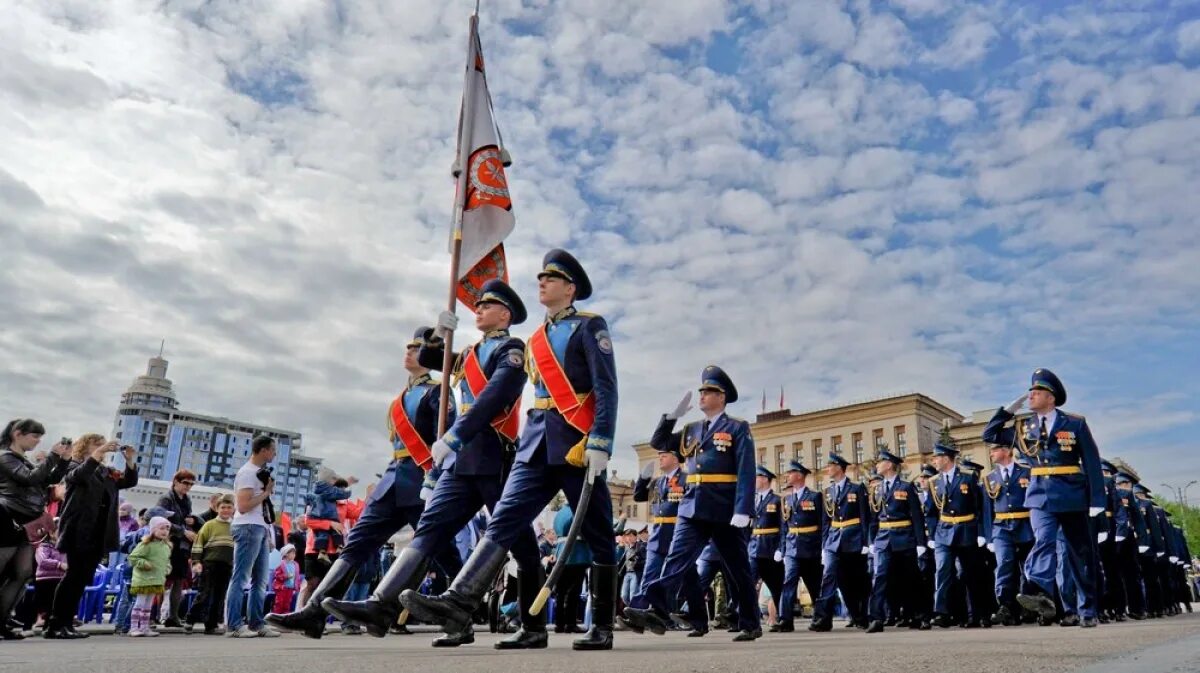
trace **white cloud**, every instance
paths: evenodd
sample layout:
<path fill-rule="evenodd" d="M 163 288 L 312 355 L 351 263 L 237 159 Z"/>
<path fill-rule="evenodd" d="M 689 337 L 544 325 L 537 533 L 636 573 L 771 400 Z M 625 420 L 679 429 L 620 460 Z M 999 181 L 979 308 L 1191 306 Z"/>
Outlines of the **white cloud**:
<path fill-rule="evenodd" d="M 1177 53 L 1182 58 L 1189 57 L 1200 51 L 1200 19 L 1195 19 L 1183 23 L 1179 25 L 1176 36 L 1177 44 Z"/>

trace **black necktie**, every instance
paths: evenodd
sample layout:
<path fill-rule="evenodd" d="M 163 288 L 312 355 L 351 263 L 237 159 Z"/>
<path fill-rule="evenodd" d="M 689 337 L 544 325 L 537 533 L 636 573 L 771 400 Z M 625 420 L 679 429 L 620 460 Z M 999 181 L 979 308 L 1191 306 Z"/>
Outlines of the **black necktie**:
<path fill-rule="evenodd" d="M 1048 437 L 1048 433 L 1046 425 L 1046 420 L 1045 416 L 1041 416 L 1040 424 L 1039 437 L 1039 443 L 1044 446 L 1046 442 Z"/>
<path fill-rule="evenodd" d="M 710 426 L 710 421 L 706 419 L 702 425 L 702 439 L 708 435 L 708 431 Z"/>

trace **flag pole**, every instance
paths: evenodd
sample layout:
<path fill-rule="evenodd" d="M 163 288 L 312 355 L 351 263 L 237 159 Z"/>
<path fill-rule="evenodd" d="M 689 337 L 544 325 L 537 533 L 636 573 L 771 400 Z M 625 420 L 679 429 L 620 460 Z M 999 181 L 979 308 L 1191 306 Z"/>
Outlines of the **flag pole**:
<path fill-rule="evenodd" d="M 447 310 L 452 313 L 456 310 L 462 240 L 462 224 L 466 197 L 470 154 L 472 142 L 471 135 L 473 130 L 474 94 L 473 78 L 475 69 L 478 15 L 478 5 L 469 20 L 468 43 L 468 55 L 464 77 L 464 90 L 459 123 L 458 156 L 456 164 L 458 168 L 456 194 L 452 221 L 453 233 Z M 449 396 L 454 358 L 453 341 L 453 332 L 448 332 L 444 337 L 443 375 L 440 390 L 438 422 L 438 437 L 447 431 Z"/>

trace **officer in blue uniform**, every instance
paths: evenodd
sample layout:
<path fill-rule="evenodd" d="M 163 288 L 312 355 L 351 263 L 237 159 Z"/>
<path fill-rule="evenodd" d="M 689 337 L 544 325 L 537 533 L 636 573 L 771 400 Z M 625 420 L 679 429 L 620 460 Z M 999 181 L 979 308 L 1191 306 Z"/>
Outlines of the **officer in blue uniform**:
<path fill-rule="evenodd" d="M 1115 581 L 1122 583 L 1127 600 L 1127 618 L 1140 621 L 1146 617 L 1146 594 L 1143 588 L 1141 567 L 1138 562 L 1138 548 L 1150 535 L 1132 490 L 1134 479 L 1127 473 L 1118 470 L 1114 479 L 1113 516 L 1113 540 L 1116 558 Z M 1116 620 L 1121 621 L 1125 616 L 1118 614 Z"/>
<path fill-rule="evenodd" d="M 814 605 L 814 616 L 807 630 L 821 632 L 831 630 L 834 604 L 839 588 L 850 618 L 846 627 L 867 627 L 866 600 L 868 583 L 867 556 L 869 551 L 868 528 L 870 524 L 869 498 L 866 489 L 862 484 L 849 480 L 845 472 L 850 463 L 837 454 L 832 452 L 826 466 L 826 475 L 832 483 L 823 494 L 823 570 L 820 594 Z"/>
<path fill-rule="evenodd" d="M 568 252 L 556 248 L 545 255 L 539 278 L 539 300 L 548 312 L 544 323 L 529 340 L 525 359 L 535 393 L 533 409 L 529 412 L 516 457 L 516 463 L 489 522 L 486 533 L 446 593 L 427 597 L 409 589 L 402 593 L 401 602 L 416 618 L 442 624 L 448 633 L 466 629 L 472 613 L 506 559 L 508 551 L 525 533 L 546 504 L 561 490 L 577 516 L 584 516 L 581 536 L 592 552 L 593 562 L 590 572 L 592 628 L 572 645 L 575 650 L 611 649 L 616 596 L 616 551 L 613 533 L 612 506 L 606 479 L 617 415 L 617 381 L 612 339 L 602 316 L 578 311 L 573 304 L 591 297 L 592 285 L 582 265 Z M 594 484 L 587 511 L 578 512 L 578 500 L 585 482 Z"/>
<path fill-rule="evenodd" d="M 784 566 L 784 576 L 780 599 L 778 623 L 769 628 L 774 632 L 794 632 L 794 612 L 799 580 L 803 580 L 807 591 L 814 603 L 819 596 L 822 573 L 822 538 L 824 507 L 821 492 L 806 488 L 806 480 L 811 471 L 798 461 L 789 461 L 787 477 L 791 492 L 783 501 L 783 529 L 782 555 Z"/>
<path fill-rule="evenodd" d="M 1038 613 L 1044 621 L 1055 616 L 1056 565 L 1061 562 L 1066 564 L 1080 591 L 1081 627 L 1097 626 L 1096 575 L 1097 560 L 1089 519 L 1104 514 L 1106 501 L 1098 450 L 1085 418 L 1058 410 L 1067 400 L 1065 388 L 1057 376 L 1045 368 L 1034 370 L 1029 391 L 1005 408 L 999 409 L 983 430 L 983 440 L 990 443 L 1014 446 L 1032 460 L 1031 481 L 1026 496 L 1026 506 L 1030 509 L 1035 541 L 1026 564 L 1026 581 L 1018 600 L 1024 608 Z M 1033 415 L 1014 427 L 1006 427 L 1027 400 Z M 1056 543 L 1060 535 L 1064 540 L 1065 558 L 1060 561 L 1056 552 Z"/>
<path fill-rule="evenodd" d="M 784 575 L 784 569 L 782 549 L 782 502 L 780 496 L 773 491 L 772 484 L 777 476 L 767 468 L 761 465 L 756 468 L 755 505 L 749 550 L 749 555 L 752 581 L 756 583 L 760 580 L 768 587 L 772 601 L 775 605 L 776 615 L 780 614 L 780 600 Z"/>
<path fill-rule="evenodd" d="M 658 478 L 653 477 L 654 463 L 649 463 L 636 482 L 634 488 L 634 502 L 650 502 L 651 530 L 647 546 L 645 566 L 641 583 L 642 589 L 660 576 L 671 545 L 678 516 L 678 510 L 687 486 L 686 480 L 687 474 L 681 467 L 677 445 L 655 446 L 658 453 L 658 467 L 662 473 Z M 689 609 L 690 637 L 702 637 L 708 630 L 707 612 L 703 588 L 694 564 L 682 582 L 680 594 L 687 603 Z M 648 607 L 637 603 L 631 601 L 635 607 Z M 669 612 L 675 612 L 673 602 Z"/>
<path fill-rule="evenodd" d="M 1031 479 L 1029 468 L 1016 464 L 1012 446 L 994 444 L 989 447 L 990 458 L 995 467 L 983 481 L 985 493 L 983 527 L 988 550 L 994 554 L 996 567 L 995 582 L 995 595 L 999 608 L 991 619 L 992 623 L 1008 626 L 1021 625 L 1022 610 L 1016 599 L 1022 580 L 1022 569 L 1034 541 L 1029 509 L 1025 507 L 1025 495 Z"/>
<path fill-rule="evenodd" d="M 1170 528 L 1172 532 L 1172 550 L 1174 555 L 1170 557 L 1174 579 L 1175 595 L 1177 602 L 1182 603 L 1188 613 L 1192 612 L 1191 602 L 1192 596 L 1192 591 L 1188 581 L 1186 570 L 1192 561 L 1191 553 L 1183 531 L 1180 526 L 1171 524 Z M 1173 516 L 1169 512 L 1165 513 L 1167 517 Z M 1177 607 L 1176 614 L 1181 612 Z"/>
<path fill-rule="evenodd" d="M 910 620 L 908 627 L 923 630 L 931 630 L 929 618 L 933 610 L 933 600 L 936 583 L 936 564 L 935 555 L 929 551 L 918 556 L 918 565 L 920 572 L 919 605 L 918 603 L 919 614 L 924 615 L 925 619 L 914 622 Z M 934 500 L 930 494 L 929 480 L 939 474 L 931 464 L 923 464 L 916 480 L 920 499 L 926 537 L 928 547 L 931 547 L 938 518 L 938 513 Z"/>
<path fill-rule="evenodd" d="M 919 599 L 915 590 L 920 586 L 917 558 L 927 552 L 927 544 L 921 503 L 916 487 L 898 475 L 904 460 L 884 449 L 879 453 L 876 466 L 881 482 L 868 496 L 873 516 L 873 536 L 874 576 L 869 603 L 869 625 L 866 633 L 883 632 L 889 602 L 900 607 L 909 620 L 925 621 L 928 617 L 920 613 Z"/>
<path fill-rule="evenodd" d="M 929 479 L 930 494 L 938 511 L 938 519 L 933 538 L 936 567 L 934 610 L 936 614 L 933 624 L 941 628 L 951 627 L 955 622 L 952 616 L 951 593 L 957 565 L 961 566 L 961 578 L 966 595 L 973 611 L 967 626 L 991 627 L 990 611 L 985 608 L 990 605 L 991 585 L 986 578 L 986 566 L 981 551 L 986 542 L 982 525 L 983 507 L 983 495 L 977 479 L 955 465 L 958 449 L 938 442 L 934 448 L 932 461 L 939 474 Z"/>
<path fill-rule="evenodd" d="M 1115 528 L 1116 492 L 1115 476 L 1118 470 L 1114 464 L 1104 458 L 1100 461 L 1105 493 L 1105 510 L 1103 515 L 1092 519 L 1100 563 L 1097 568 L 1097 594 L 1100 598 L 1099 622 L 1103 624 L 1120 617 L 1120 621 L 1124 621 L 1124 614 L 1127 609 L 1127 597 L 1124 584 L 1120 578 L 1116 554 Z"/>
<path fill-rule="evenodd" d="M 1148 616 L 1154 618 L 1162 618 L 1165 613 L 1167 596 L 1164 591 L 1163 580 L 1160 574 L 1158 560 L 1165 555 L 1165 544 L 1154 503 L 1151 499 L 1151 490 L 1135 480 L 1132 489 L 1135 496 L 1135 502 L 1147 533 L 1145 537 L 1139 535 L 1138 548 L 1138 559 L 1142 574 L 1147 597 L 1147 606 Z"/>
<path fill-rule="evenodd" d="M 416 528 L 424 508 L 421 492 L 423 487 L 431 484 L 429 475 L 413 458 L 398 433 L 392 429 L 392 459 L 367 501 L 364 511 L 349 533 L 344 548 L 302 609 L 286 614 L 269 614 L 265 620 L 276 628 L 286 631 L 298 631 L 311 638 L 319 638 L 323 635 L 328 614 L 321 603 L 326 597 L 342 597 L 353 581 L 355 570 L 377 554 L 385 542 L 406 525 Z M 407 386 L 398 398 L 418 435 L 427 445 L 436 439 L 440 396 L 440 385 L 419 361 L 419 349 L 435 333 L 432 327 L 420 327 L 407 344 L 404 365 L 410 376 Z M 435 562 L 445 574 L 452 575 L 461 565 L 461 560 L 452 548 L 437 555 Z M 450 413 L 451 423 L 455 417 L 452 403 Z M 389 417 L 389 426 L 395 425 Z"/>
<path fill-rule="evenodd" d="M 686 424 L 680 432 L 673 432 L 676 421 L 690 408 L 691 393 L 686 395 L 674 411 L 663 416 L 651 440 L 653 446 L 677 445 L 688 461 L 688 487 L 678 512 L 678 521 L 669 554 L 660 577 L 645 586 L 640 599 L 648 601 L 648 608 L 626 607 L 626 621 L 634 631 L 648 629 L 661 636 L 668 629 L 670 597 L 678 592 L 680 584 L 710 540 L 715 543 L 724 565 L 726 585 L 738 604 L 739 632 L 734 642 L 753 641 L 762 636 L 760 618 L 748 555 L 748 535 L 754 509 L 755 452 L 748 422 L 726 415 L 725 406 L 738 400 L 737 390 L 729 376 L 720 367 L 708 366 L 701 375 L 700 409 L 706 416 L 705 421 Z"/>
<path fill-rule="evenodd" d="M 460 414 L 445 435 L 430 448 L 440 473 L 410 545 L 402 550 L 369 599 L 355 603 L 327 598 L 322 606 L 341 620 L 365 625 L 371 635 L 382 638 L 401 612 L 399 597 L 404 588 L 415 588 L 423 578 L 427 560 L 453 546 L 456 534 L 472 520 L 483 506 L 495 509 L 511 466 L 521 393 L 527 379 L 524 367 L 524 341 L 510 335 L 509 327 L 523 323 L 528 315 L 518 295 L 504 282 L 496 278 L 484 284 L 475 308 L 475 324 L 484 336 L 459 356 L 452 370 L 461 403 Z M 518 589 L 522 628 L 517 633 L 495 645 L 500 649 L 543 648 L 547 643 L 544 615 L 527 613 L 543 582 L 536 541 L 532 528 L 527 528 L 513 541 L 512 552 L 518 564 Z M 420 362 L 432 368 L 442 368 L 445 342 L 437 339 L 421 347 Z M 475 640 L 470 623 L 464 630 L 436 640 L 434 646 L 455 646 Z M 445 313 L 442 327 L 450 331 L 458 325 L 453 313 Z M 484 381 L 472 378 L 482 373 Z"/>
<path fill-rule="evenodd" d="M 1164 554 L 1158 558 L 1160 579 L 1162 585 L 1167 615 L 1172 616 L 1180 614 L 1179 602 L 1181 602 L 1180 589 L 1177 579 L 1176 568 L 1179 558 L 1178 542 L 1175 538 L 1174 527 L 1170 520 L 1171 514 L 1155 502 L 1153 509 L 1158 520 L 1159 528 L 1162 533 Z"/>

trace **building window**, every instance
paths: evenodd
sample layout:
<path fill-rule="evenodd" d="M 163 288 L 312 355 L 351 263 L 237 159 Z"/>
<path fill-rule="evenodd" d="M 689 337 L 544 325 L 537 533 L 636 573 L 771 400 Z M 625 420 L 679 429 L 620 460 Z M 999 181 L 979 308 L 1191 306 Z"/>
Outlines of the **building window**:
<path fill-rule="evenodd" d="M 757 454 L 757 465 L 766 465 L 765 456 L 765 449 L 758 449 Z"/>
<path fill-rule="evenodd" d="M 862 433 L 852 433 L 852 442 L 854 461 L 856 463 L 862 463 L 864 459 L 864 453 Z"/>
<path fill-rule="evenodd" d="M 775 447 L 776 457 L 776 474 L 781 475 L 785 473 L 786 469 L 787 458 L 784 445 L 778 445 Z"/>
<path fill-rule="evenodd" d="M 905 457 L 907 449 L 905 426 L 901 425 L 894 428 L 896 446 L 899 457 Z"/>
<path fill-rule="evenodd" d="M 812 469 L 816 470 L 821 468 L 823 463 L 822 440 L 818 439 L 812 440 L 813 462 Z"/>
<path fill-rule="evenodd" d="M 839 435 L 831 438 L 831 454 L 841 454 L 843 450 L 843 446 L 842 437 Z"/>
<path fill-rule="evenodd" d="M 884 432 L 882 428 L 873 431 L 873 441 L 875 449 L 877 452 L 884 449 L 886 447 L 886 443 L 884 440 Z"/>

